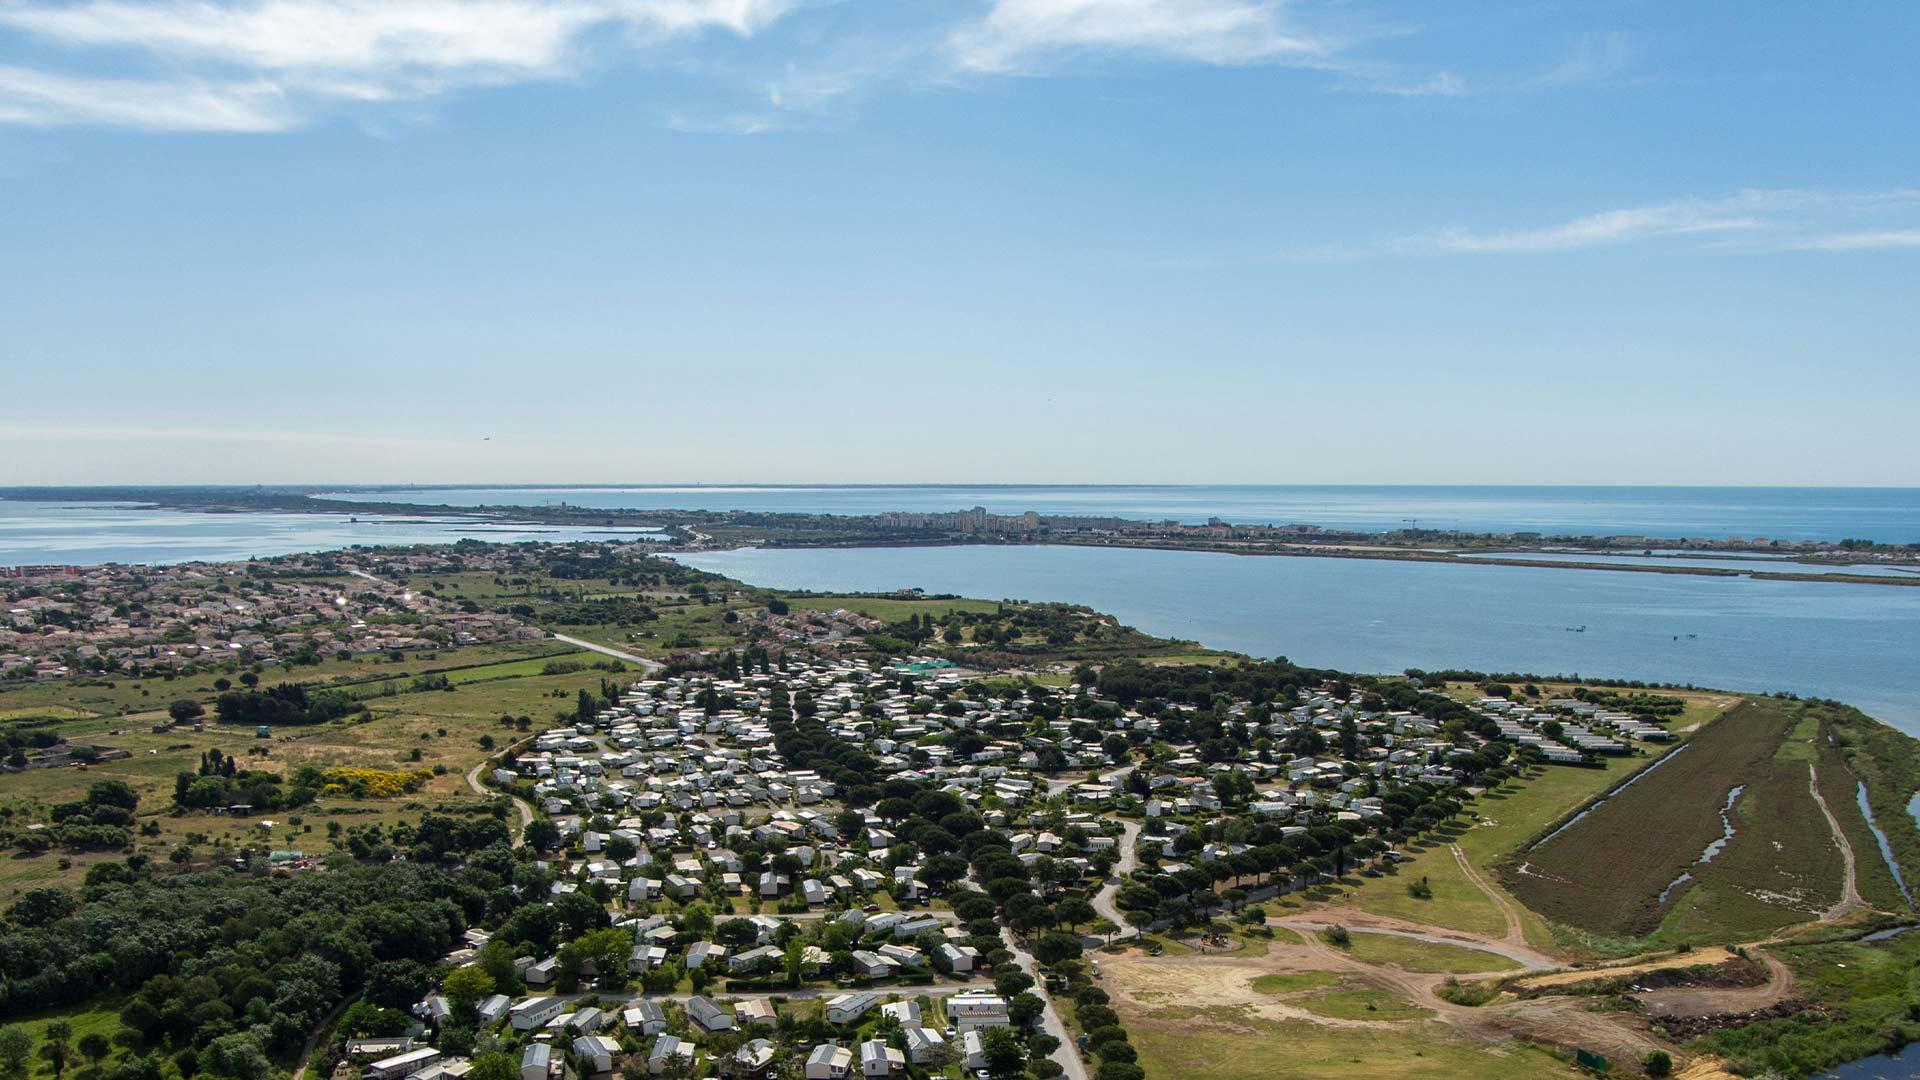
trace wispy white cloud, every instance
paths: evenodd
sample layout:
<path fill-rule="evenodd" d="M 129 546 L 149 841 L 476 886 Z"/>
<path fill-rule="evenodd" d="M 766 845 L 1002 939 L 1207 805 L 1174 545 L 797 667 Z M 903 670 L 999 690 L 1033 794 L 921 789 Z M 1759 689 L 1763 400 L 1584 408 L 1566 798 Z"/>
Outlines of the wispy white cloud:
<path fill-rule="evenodd" d="M 462 87 L 564 76 L 576 68 L 589 34 L 612 29 L 634 47 L 645 48 L 710 31 L 752 36 L 789 12 L 798 0 L 160 0 L 83 0 L 79 4 L 28 0 L 0 5 L 0 27 L 87 56 L 104 55 L 121 71 L 131 56 L 164 73 L 145 80 L 111 80 L 14 68 L 8 84 L 0 86 L 0 119 L 37 124 L 94 123 L 171 130 L 261 131 L 294 126 L 311 110 L 332 103 L 422 99 Z M 244 107 L 263 96 L 279 99 L 274 109 Z"/>
<path fill-rule="evenodd" d="M 1423 236 L 1404 238 L 1405 246 L 1454 253 L 1535 253 L 1572 250 L 1665 237 L 1744 232 L 1766 227 L 1764 220 L 1710 203 L 1681 201 L 1657 205 L 1617 209 L 1583 216 L 1547 226 L 1510 230 L 1480 231 L 1459 227 L 1447 227 Z"/>
<path fill-rule="evenodd" d="M 1856 250 L 1920 246 L 1920 229 L 1895 228 L 1869 231 L 1837 232 L 1838 223 L 1894 214 L 1910 216 L 1920 208 L 1920 191 L 1902 189 L 1873 193 L 1837 193 L 1790 189 L 1750 189 L 1715 198 L 1690 198 L 1592 213 L 1546 225 L 1492 230 L 1452 226 L 1389 239 L 1382 247 L 1393 253 L 1490 255 L 1555 253 L 1656 242 L 1685 243 L 1725 250 Z"/>
<path fill-rule="evenodd" d="M 1401 97 L 1460 97 L 1470 93 L 1469 83 L 1457 73 L 1442 71 L 1427 78 L 1410 81 L 1398 81 L 1382 79 L 1345 85 L 1341 89 Z"/>
<path fill-rule="evenodd" d="M 1218 65 L 1265 63 L 1325 64 L 1340 48 L 1336 39 L 1305 27 L 1274 0 L 995 0 L 984 16 L 955 30 L 949 39 L 954 60 L 962 70 L 992 73 L 1023 73 L 1076 54 L 1131 54 Z"/>
<path fill-rule="evenodd" d="M 0 123 L 36 126 L 71 124 L 97 124 L 167 131 L 263 132 L 282 129 L 292 120 L 284 93 L 272 83 L 257 80 L 233 81 L 98 79 L 66 76 L 9 66 L 0 66 Z"/>
<path fill-rule="evenodd" d="M 677 112 L 667 115 L 666 124 L 672 130 L 690 134 L 751 135 L 765 134 L 781 129 L 780 118 L 768 113 L 742 112 L 705 116 Z"/>
<path fill-rule="evenodd" d="M 1634 57 L 1631 39 L 1624 32 L 1612 31 L 1589 35 L 1580 40 L 1562 59 L 1547 70 L 1521 82 L 1520 89 L 1543 89 L 1601 82 L 1623 76 L 1631 69 Z"/>
<path fill-rule="evenodd" d="M 1809 238 L 1794 245 L 1801 250 L 1850 251 L 1891 250 L 1920 248 L 1920 228 L 1837 233 Z"/>
<path fill-rule="evenodd" d="M 1439 100 L 1601 81 L 1627 68 L 1631 47 L 1624 34 L 1594 34 L 1536 76 L 1506 77 L 1369 58 L 1366 45 L 1418 33 L 1414 27 L 1383 22 L 1349 0 L 975 0 L 948 7 L 858 7 L 833 0 L 0 0 L 0 41 L 24 44 L 0 90 L 0 124 L 97 124 L 161 130 L 256 132 L 289 129 L 346 107 L 373 124 L 372 103 L 422 103 L 462 89 L 574 77 L 613 57 L 640 53 L 693 80 L 685 99 L 662 103 L 661 115 L 677 129 L 751 134 L 802 125 L 849 107 L 876 87 L 947 85 L 990 77 L 1039 75 L 1097 58 L 1232 67 L 1263 65 L 1317 70 L 1339 91 Z M 714 38 L 757 38 L 778 24 L 773 47 L 754 51 L 699 48 Z"/>

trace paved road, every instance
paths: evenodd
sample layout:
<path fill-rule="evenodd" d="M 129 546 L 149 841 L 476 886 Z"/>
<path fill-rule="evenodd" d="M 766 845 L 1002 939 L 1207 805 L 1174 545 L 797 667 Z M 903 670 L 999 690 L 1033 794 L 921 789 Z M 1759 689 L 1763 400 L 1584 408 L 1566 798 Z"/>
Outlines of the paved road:
<path fill-rule="evenodd" d="M 764 912 L 776 918 L 795 921 L 815 921 L 839 917 L 842 912 L 816 911 L 794 913 L 776 912 Z M 914 919 L 931 918 L 946 922 L 958 922 L 958 916 L 950 910 L 921 909 L 899 912 Z M 723 922 L 728 920 L 717 916 L 715 921 Z"/>
<path fill-rule="evenodd" d="M 1038 962 L 1016 939 L 1007 926 L 1002 923 L 999 928 L 1000 936 L 1018 966 L 1036 981 L 1032 991 L 1045 1003 L 1040 1021 L 1043 1029 L 1060 1043 L 1050 1058 L 1060 1065 L 1066 1080 L 1089 1080 L 1089 1075 L 1077 1046 L 1071 1038 L 1047 989 Z M 970 874 L 967 880 L 970 885 L 981 892 L 985 891 L 980 882 Z"/>
<path fill-rule="evenodd" d="M 1003 926 L 1002 937 L 1019 967 L 1035 979 L 1036 984 L 1033 990 L 1045 1004 L 1041 1018 L 1043 1030 L 1057 1040 L 1059 1045 L 1050 1057 L 1062 1067 L 1065 1080 L 1089 1080 L 1088 1073 L 1076 1045 L 1062 1020 L 1050 994 L 1046 988 L 1043 974 L 1036 959 L 1021 946 Z"/>
<path fill-rule="evenodd" d="M 636 664 L 649 673 L 661 670 L 664 666 L 660 662 L 607 646 L 562 634 L 549 632 L 553 639 L 585 649 Z M 399 589 L 398 585 L 359 569 L 348 569 L 349 574 L 392 589 Z"/>
<path fill-rule="evenodd" d="M 291 1080 L 303 1080 L 311 1059 L 323 1035 L 360 995 L 356 992 L 339 1001 L 319 1023 L 306 1039 L 297 1063 L 291 1073 Z"/>
<path fill-rule="evenodd" d="M 524 844 L 524 832 L 534 819 L 534 812 L 531 806 L 518 796 L 508 795 L 518 813 L 521 828 L 513 833 L 510 846 L 519 847 Z M 492 764 L 492 758 L 484 759 L 473 767 L 466 776 L 466 782 L 475 793 L 487 797 L 494 797 L 503 793 L 485 787 L 480 778 L 480 773 Z"/>
<path fill-rule="evenodd" d="M 557 633 L 550 633 L 553 639 L 618 659 L 637 664 L 649 673 L 656 672 L 664 668 L 664 664 L 641 656 L 589 641 Z"/>
<path fill-rule="evenodd" d="M 684 1004 L 697 995 L 717 1001 L 730 1001 L 753 997 L 775 996 L 788 1000 L 803 1000 L 832 997 L 861 991 L 872 992 L 883 999 L 890 994 L 908 998 L 919 996 L 938 998 L 956 995 L 971 990 L 992 990 L 992 982 L 977 980 L 965 983 L 941 983 L 920 986 L 904 985 L 834 987 L 805 987 L 789 990 L 734 994 L 712 987 L 706 994 L 654 994 L 643 992 L 581 992 L 573 994 L 533 995 L 526 996 L 552 996 L 568 1001 L 576 1001 L 591 997 L 603 1002 L 628 1002 L 641 1000 L 668 1001 Z"/>
<path fill-rule="evenodd" d="M 1553 970 L 1554 966 L 1533 953 L 1487 942 L 1445 936 L 1441 934 L 1411 931 L 1371 925 L 1349 927 L 1353 933 L 1374 933 L 1489 953 L 1510 959 L 1531 971 Z M 1276 924 L 1306 935 L 1317 935 L 1334 924 L 1288 919 L 1274 920 Z"/>
<path fill-rule="evenodd" d="M 1135 936 L 1139 933 L 1116 907 L 1115 898 L 1125 878 L 1137 865 L 1137 843 L 1141 830 L 1141 824 L 1130 821 L 1122 821 L 1122 833 L 1119 857 L 1115 864 L 1113 876 L 1096 892 L 1090 904 L 1097 913 L 1124 931 L 1131 929 Z"/>

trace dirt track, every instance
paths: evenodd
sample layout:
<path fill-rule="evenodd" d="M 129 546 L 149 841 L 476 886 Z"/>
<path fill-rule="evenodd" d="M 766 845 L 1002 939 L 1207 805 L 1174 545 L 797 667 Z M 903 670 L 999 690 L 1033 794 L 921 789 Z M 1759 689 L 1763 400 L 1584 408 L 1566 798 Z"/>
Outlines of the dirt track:
<path fill-rule="evenodd" d="M 1679 988 L 1651 991 L 1636 995 L 1652 1015 L 1685 1018 L 1731 1013 L 1742 1013 L 1764 1008 L 1786 1000 L 1795 988 L 1792 972 L 1785 964 L 1766 952 L 1754 951 L 1753 955 L 1762 961 L 1768 970 L 1768 981 L 1760 986 L 1741 988 Z"/>
<path fill-rule="evenodd" d="M 1855 854 L 1848 838 L 1826 802 L 1818 784 L 1817 768 L 1809 761 L 1809 793 L 1825 818 L 1833 839 L 1841 854 L 1843 865 L 1840 899 L 1820 917 L 1822 922 L 1834 922 L 1867 907 L 1858 888 Z"/>
<path fill-rule="evenodd" d="M 1506 923 L 1506 932 L 1501 943 L 1512 949 L 1530 953 L 1532 949 L 1525 936 L 1524 925 L 1516 903 L 1489 883 L 1472 865 L 1458 844 L 1450 844 L 1449 848 L 1461 870 L 1468 880 L 1499 908 Z"/>

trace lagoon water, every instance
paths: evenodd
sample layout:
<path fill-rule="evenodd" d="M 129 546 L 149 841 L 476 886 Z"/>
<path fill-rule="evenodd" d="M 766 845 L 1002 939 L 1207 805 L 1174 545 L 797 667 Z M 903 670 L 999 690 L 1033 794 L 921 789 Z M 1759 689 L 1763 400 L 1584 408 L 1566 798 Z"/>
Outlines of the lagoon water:
<path fill-rule="evenodd" d="M 1641 535 L 1662 537 L 1838 540 L 1851 537 L 1890 543 L 1920 542 L 1920 489 L 1594 486 L 1236 485 L 644 485 L 585 487 L 420 487 L 322 496 L 366 502 L 401 502 L 453 506 L 562 504 L 582 507 L 797 513 L 873 514 L 891 511 L 951 512 L 979 505 L 999 514 L 1037 513 L 1198 522 L 1213 516 L 1241 524 L 1312 524 L 1348 530 L 1391 531 L 1416 521 L 1423 528 L 1489 532 L 1534 531 L 1558 535 Z"/>
<path fill-rule="evenodd" d="M 1410 667 L 1618 677 L 1742 690 L 1784 691 L 1842 699 L 1908 731 L 1920 735 L 1920 590 L 1883 586 L 1308 557 L 1253 557 L 1208 553 L 1056 546 L 972 546 L 856 549 L 746 549 L 681 555 L 687 564 L 769 587 L 880 592 L 907 587 L 974 597 L 1070 601 L 1111 613 L 1143 631 L 1267 657 L 1284 655 L 1301 664 L 1393 673 Z"/>
<path fill-rule="evenodd" d="M 123 504 L 0 500 L 0 566 L 33 564 L 168 563 L 235 560 L 363 545 L 443 544 L 466 538 L 497 541 L 631 538 L 650 531 L 630 528 L 617 530 L 487 522 L 444 518 L 291 513 L 202 513 Z"/>
<path fill-rule="evenodd" d="M 1877 1055 L 1852 1062 L 1822 1076 L 1818 1080 L 1917 1080 L 1920 1076 L 1920 1044 L 1913 1044 L 1892 1055 Z"/>
<path fill-rule="evenodd" d="M 1357 670 L 1456 667 L 1545 674 L 1574 673 L 1832 696 L 1920 734 L 1920 589 L 1582 570 L 1069 547 L 990 546 L 709 552 L 686 557 L 693 564 L 760 584 L 812 589 L 885 590 L 908 587 L 980 597 L 1060 600 L 1089 604 L 1144 630 L 1262 656 L 1285 655 L 1301 663 Z M 641 530 L 484 523 L 451 517 L 254 513 L 213 514 L 132 506 L 0 500 L 0 564 L 227 560 L 356 545 L 444 543 L 465 537 L 497 541 L 600 539 L 637 536 Z M 1920 527 L 1919 501 L 1849 488 L 1784 495 L 1734 489 L 1664 504 L 1642 498 L 1650 489 L 1607 489 L 1638 505 L 1660 505 L 1675 531 L 1698 534 L 1709 504 L 1725 510 L 1734 491 L 1760 508 L 1730 531 L 1787 535 L 1783 506 L 1817 534 L 1869 535 L 1873 529 L 1835 524 L 1858 514 Z M 936 497 L 963 505 L 990 490 L 1027 493 L 1003 501 L 1008 509 L 1036 504 L 1032 493 L 1105 500 L 1073 508 L 1092 513 L 1114 513 L 1119 489 L 1143 515 L 1161 492 L 1204 501 L 1237 491 L 1249 500 L 1308 489 L 924 488 L 746 489 L 764 498 L 809 509 L 870 509 Z M 1403 491 L 1440 499 L 1438 488 L 1322 490 L 1351 508 Z M 609 503 L 691 505 L 685 496 L 609 494 Z M 1551 502 L 1523 501 L 1529 514 L 1549 517 Z M 1444 489 L 1495 493 L 1511 507 L 1514 489 Z M 499 489 L 526 503 L 528 489 Z M 579 505 L 578 489 L 562 493 Z"/>

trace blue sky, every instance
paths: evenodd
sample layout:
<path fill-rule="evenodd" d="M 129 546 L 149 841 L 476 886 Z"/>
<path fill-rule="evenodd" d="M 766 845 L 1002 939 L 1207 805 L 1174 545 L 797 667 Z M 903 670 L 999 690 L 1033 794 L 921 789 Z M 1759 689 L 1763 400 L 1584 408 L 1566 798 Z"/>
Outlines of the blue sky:
<path fill-rule="evenodd" d="M 1528 482 L 1920 484 L 1920 74 L 1913 5 L 1268 2 L 1264 0 L 161 0 L 0 0 L 0 483 L 436 481 Z"/>

